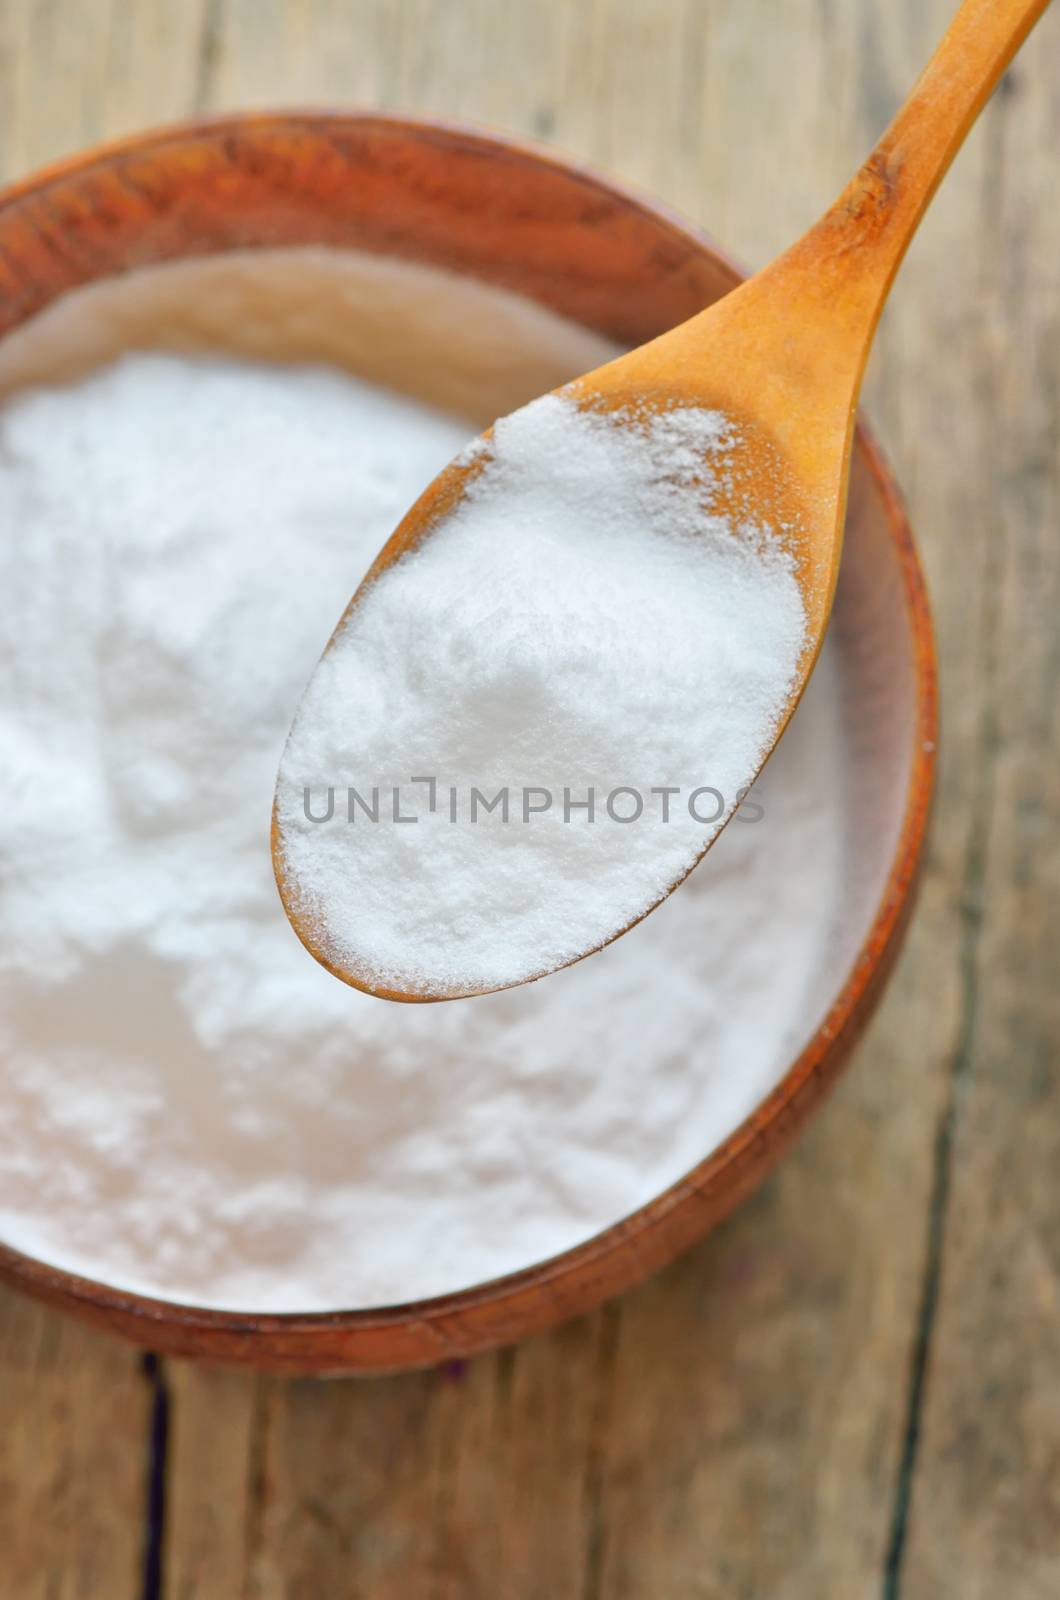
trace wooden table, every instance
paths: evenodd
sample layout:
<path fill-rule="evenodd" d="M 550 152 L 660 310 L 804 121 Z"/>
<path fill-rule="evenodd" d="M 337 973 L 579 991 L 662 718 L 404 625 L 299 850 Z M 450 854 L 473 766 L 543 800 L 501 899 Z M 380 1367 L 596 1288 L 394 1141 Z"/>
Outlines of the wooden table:
<path fill-rule="evenodd" d="M 434 1600 L 1054 1600 L 1060 1593 L 1060 787 L 1057 776 L 1060 663 L 1060 6 L 1042 24 L 963 152 L 903 270 L 871 370 L 866 401 L 898 468 L 932 582 L 942 653 L 946 746 L 922 907 L 890 994 L 850 1076 L 779 1175 L 721 1231 L 643 1290 L 560 1332 L 452 1371 L 370 1382 L 287 1382 L 155 1361 L 6 1294 L 0 1300 L 0 1596 Z M 208 108 L 316 102 L 422 110 L 538 135 L 662 195 L 755 265 L 808 225 L 883 125 L 945 24 L 954 0 L 110 0 L 0 0 L 0 169 L 10 176 L 103 137 Z"/>

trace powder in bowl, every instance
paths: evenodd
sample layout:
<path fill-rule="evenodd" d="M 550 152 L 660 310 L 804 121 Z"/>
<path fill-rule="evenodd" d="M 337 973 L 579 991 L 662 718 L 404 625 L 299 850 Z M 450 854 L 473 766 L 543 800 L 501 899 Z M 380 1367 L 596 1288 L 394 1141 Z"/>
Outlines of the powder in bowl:
<path fill-rule="evenodd" d="M 587 332 L 512 297 L 418 267 L 340 252 L 257 252 L 151 269 L 71 295 L 23 331 L 55 334 L 45 390 L 11 395 L 0 412 L 1 754 L 7 785 L 0 826 L 0 1239 L 52 1265 L 162 1299 L 250 1312 L 325 1311 L 404 1302 L 464 1289 L 574 1247 L 675 1184 L 764 1099 L 823 1016 L 843 972 L 833 944 L 849 871 L 841 639 L 828 641 L 810 686 L 753 799 L 677 895 L 607 951 L 545 982 L 450 1006 L 387 1006 L 333 980 L 297 943 L 278 900 L 269 857 L 269 800 L 283 741 L 326 632 L 400 515 L 485 416 L 464 420 L 465 401 L 492 371 L 513 387 L 489 397 L 494 412 L 607 358 Z M 460 343 L 430 367 L 463 387 L 436 397 L 459 416 L 424 407 L 373 383 L 299 363 L 342 333 L 361 362 L 385 296 L 412 355 L 456 325 Z M 259 356 L 279 326 L 305 334 L 309 304 L 321 325 L 279 362 L 136 353 L 62 388 L 60 358 L 83 335 L 96 359 L 193 316 L 205 342 L 244 332 Z M 33 373 L 22 334 L 3 340 L 3 359 Z"/>

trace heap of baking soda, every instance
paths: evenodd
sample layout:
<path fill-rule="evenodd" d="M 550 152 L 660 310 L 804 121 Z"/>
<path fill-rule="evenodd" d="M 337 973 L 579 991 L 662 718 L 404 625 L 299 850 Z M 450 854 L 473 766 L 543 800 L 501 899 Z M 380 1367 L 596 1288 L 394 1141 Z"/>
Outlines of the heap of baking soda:
<path fill-rule="evenodd" d="M 265 1312 L 382 1305 L 461 1289 L 575 1246 L 677 1182 L 762 1101 L 824 1013 L 837 983 L 832 933 L 844 898 L 844 773 L 839 646 L 829 647 L 763 782 L 679 893 L 608 950 L 542 983 L 444 1007 L 386 1005 L 336 981 L 298 945 L 277 898 L 269 851 L 270 801 L 285 736 L 329 628 L 404 510 L 466 440 L 472 424 L 334 371 L 242 359 L 139 353 L 68 382 L 8 397 L 0 411 L 0 668 L 0 769 L 0 1239 L 59 1267 L 171 1300 Z M 258 252 L 130 275 L 113 286 L 106 315 L 97 289 L 64 300 L 61 351 L 163 289 L 165 328 L 186 308 L 228 307 L 233 326 L 260 302 L 267 274 L 290 283 L 299 329 L 313 310 L 324 349 L 335 328 L 373 331 L 381 296 L 403 292 L 429 328 L 452 318 L 454 279 L 393 263 L 336 254 L 341 296 L 305 292 L 306 257 Z M 605 639 L 626 670 L 617 710 L 681 684 L 680 640 L 718 616 L 681 598 L 690 567 L 674 522 L 651 563 L 629 546 L 634 533 L 588 504 L 576 549 L 605 548 L 579 595 L 559 575 L 587 568 L 552 535 L 548 563 L 520 558 L 529 606 L 554 589 L 549 661 L 568 662 L 567 690 L 585 704 L 582 679 L 564 652 L 555 597 L 597 630 L 609 595 L 628 596 L 623 572 L 644 581 L 644 620 L 624 605 Z M 470 393 L 505 327 L 514 331 L 504 363 L 541 388 L 607 358 L 586 332 L 478 285 L 466 343 L 492 327 Z M 788 584 L 782 564 L 707 529 L 734 613 L 718 636 L 757 651 L 767 594 Z M 503 671 L 494 656 L 480 719 L 507 739 L 503 701 L 531 728 L 543 659 L 526 626 Z M 464 684 L 474 663 L 444 657 L 435 634 L 420 657 Z M 616 748 L 600 736 L 567 783 L 610 765 Z M 548 782 L 548 772 L 511 772 L 506 759 L 475 777 Z M 712 680 L 692 681 L 704 653 L 688 661 L 688 708 Z M 545 701 L 567 704 L 553 669 L 544 675 Z M 711 781 L 711 751 L 695 749 L 695 777 Z M 594 433 L 595 461 L 627 470 Z M 488 590 L 464 597 L 488 621 Z M 518 825 L 506 833 L 517 853 L 531 830 Z M 600 694 L 609 680 L 598 662 L 588 674 Z M 650 744 L 643 778 L 660 779 Z M 410 709 L 403 677 L 392 702 Z"/>
<path fill-rule="evenodd" d="M 328 961 L 366 985 L 436 996 L 512 985 L 568 963 L 599 946 L 648 911 L 691 866 L 736 807 L 774 741 L 805 643 L 805 616 L 791 556 L 773 531 L 723 512 L 736 428 L 719 412 L 685 407 L 640 415 L 586 411 L 561 392 L 546 396 L 501 421 L 476 450 L 464 498 L 418 547 L 377 577 L 344 620 L 304 696 L 281 765 L 277 797 L 284 894 Z"/>

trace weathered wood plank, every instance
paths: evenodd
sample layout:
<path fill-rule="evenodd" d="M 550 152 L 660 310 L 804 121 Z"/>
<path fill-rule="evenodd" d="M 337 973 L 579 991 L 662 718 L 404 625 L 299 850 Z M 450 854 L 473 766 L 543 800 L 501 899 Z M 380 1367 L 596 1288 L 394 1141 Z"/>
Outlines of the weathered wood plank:
<path fill-rule="evenodd" d="M 151 1390 L 143 1375 L 141 1354 L 107 1337 L 83 1328 L 5 1290 L 0 1290 L 0 1597 L 9 1600 L 135 1600 L 141 1593 L 146 1458 Z"/>
<path fill-rule="evenodd" d="M 7 0 L 0 8 L 0 178 L 5 179 L 106 138 L 189 114 L 203 93 L 209 38 L 209 0 L 184 0 L 178 5 L 156 0 Z"/>
<path fill-rule="evenodd" d="M 259 1446 L 261 1442 L 260 1408 L 265 1394 L 264 1385 L 244 1373 L 167 1362 L 171 1420 L 168 1447 L 166 1567 L 164 1592 L 167 1600 L 236 1600 L 245 1593 L 248 1563 L 259 1535 L 253 1516 L 261 1497 Z"/>
<path fill-rule="evenodd" d="M 965 803 L 974 821 L 962 891 L 964 1031 L 956 1060 L 944 1259 L 914 1492 L 905 1595 L 920 1600 L 948 1591 L 975 1600 L 1002 1594 L 1040 1600 L 1060 1594 L 1060 999 L 1056 981 L 1060 926 L 1060 631 L 1060 273 L 1060 226 L 1055 203 L 1055 154 L 1060 138 L 1060 13 L 1052 11 L 1014 68 L 1008 93 L 995 106 L 976 260 L 981 300 L 960 334 L 979 348 L 981 380 L 971 399 L 981 422 L 979 462 L 958 464 L 982 484 L 982 495 L 969 504 L 963 539 L 983 551 L 991 575 L 980 609 L 967 619 L 983 674 L 972 702 L 977 724 L 976 752 L 965 768 Z"/>

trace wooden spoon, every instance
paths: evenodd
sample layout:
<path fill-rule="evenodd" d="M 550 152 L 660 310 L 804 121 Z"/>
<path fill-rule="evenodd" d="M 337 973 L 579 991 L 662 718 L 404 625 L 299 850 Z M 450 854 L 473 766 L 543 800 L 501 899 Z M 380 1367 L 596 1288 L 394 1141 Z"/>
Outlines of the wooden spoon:
<path fill-rule="evenodd" d="M 730 509 L 772 528 L 783 527 L 793 553 L 807 620 L 807 641 L 791 696 L 777 731 L 779 738 L 805 687 L 820 650 L 832 605 L 842 546 L 848 476 L 858 393 L 874 332 L 893 279 L 922 215 L 971 126 L 1049 0 L 964 0 L 937 51 L 875 149 L 833 205 L 809 232 L 773 263 L 713 306 L 660 337 L 565 386 L 564 392 L 595 409 L 619 410 L 684 405 L 722 411 L 736 421 L 740 439 L 726 461 L 733 466 Z M 469 466 L 453 463 L 438 476 L 407 514 L 366 575 L 329 644 L 329 649 L 369 583 L 423 540 L 460 500 Z M 287 915 L 306 948 L 338 978 L 384 998 L 409 1001 L 460 997 L 482 991 L 463 988 L 442 996 L 370 985 L 341 966 L 324 947 L 320 929 L 298 904 L 297 885 L 288 877 L 275 805 L 271 844 L 277 882 Z"/>

